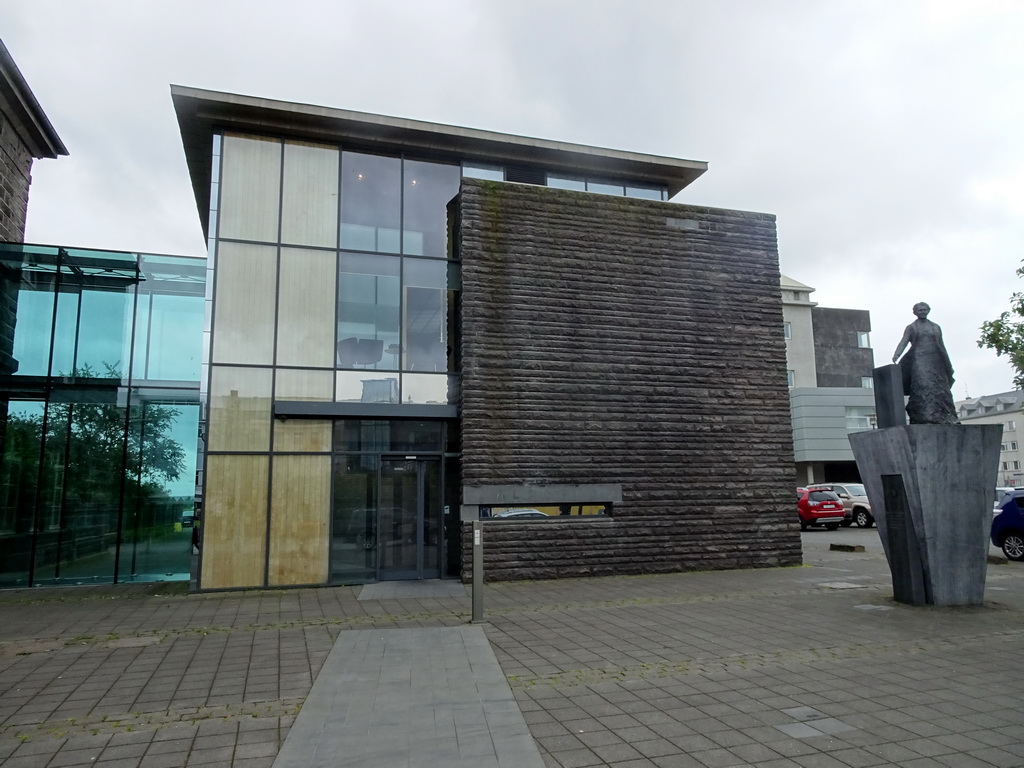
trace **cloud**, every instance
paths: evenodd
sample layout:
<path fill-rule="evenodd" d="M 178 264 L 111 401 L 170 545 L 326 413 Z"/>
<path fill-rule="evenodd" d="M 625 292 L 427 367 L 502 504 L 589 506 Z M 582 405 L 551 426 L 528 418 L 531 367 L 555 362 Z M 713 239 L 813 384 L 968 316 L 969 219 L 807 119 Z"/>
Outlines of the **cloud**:
<path fill-rule="evenodd" d="M 28 239 L 90 246 L 200 254 L 205 252 L 168 91 L 173 83 L 707 161 L 711 169 L 677 201 L 776 213 L 783 272 L 816 288 L 819 304 L 870 309 L 879 361 L 885 363 L 920 297 L 932 302 L 963 384 L 975 395 L 1010 388 L 1009 366 L 975 345 L 978 325 L 1006 308 L 1024 240 L 1024 46 L 1024 8 L 1018 2 L 921 0 L 822 3 L 817 0 L 646 0 L 431 0 L 358 1 L 178 0 L 174 3 L 38 0 L 6 5 L 4 40 L 72 155 L 35 164 Z"/>

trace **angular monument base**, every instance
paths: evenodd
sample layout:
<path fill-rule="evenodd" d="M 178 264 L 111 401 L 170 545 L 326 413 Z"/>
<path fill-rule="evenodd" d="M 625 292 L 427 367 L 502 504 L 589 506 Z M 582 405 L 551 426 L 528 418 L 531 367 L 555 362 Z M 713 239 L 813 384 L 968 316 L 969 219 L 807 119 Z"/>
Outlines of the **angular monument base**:
<path fill-rule="evenodd" d="M 894 596 L 897 601 L 917 605 L 953 606 L 982 604 L 984 594 L 989 534 L 992 518 L 992 492 L 997 482 L 1002 425 L 905 425 L 852 434 L 850 440 L 861 477 L 866 488 L 893 577 Z"/>

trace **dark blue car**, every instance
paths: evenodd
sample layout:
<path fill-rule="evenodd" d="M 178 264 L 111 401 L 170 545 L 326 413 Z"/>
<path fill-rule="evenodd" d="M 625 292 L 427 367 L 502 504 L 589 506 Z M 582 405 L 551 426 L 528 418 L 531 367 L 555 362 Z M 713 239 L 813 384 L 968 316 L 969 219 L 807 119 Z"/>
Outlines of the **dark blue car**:
<path fill-rule="evenodd" d="M 1012 490 L 1006 493 L 999 505 L 1001 511 L 994 517 L 991 529 L 991 540 L 994 545 L 1000 547 L 1008 559 L 1018 561 L 1024 560 L 1024 488 Z"/>

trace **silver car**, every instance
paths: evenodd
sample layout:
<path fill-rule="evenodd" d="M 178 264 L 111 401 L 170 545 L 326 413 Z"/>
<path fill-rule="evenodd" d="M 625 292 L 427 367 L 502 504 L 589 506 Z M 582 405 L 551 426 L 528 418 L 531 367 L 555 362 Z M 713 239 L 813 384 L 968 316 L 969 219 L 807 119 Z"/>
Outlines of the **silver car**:
<path fill-rule="evenodd" d="M 871 508 L 864 485 L 860 483 L 842 483 L 831 483 L 815 484 L 807 487 L 832 490 L 837 494 L 843 503 L 846 519 L 845 526 L 854 523 L 863 528 L 868 528 L 874 525 L 874 519 L 871 512 Z"/>

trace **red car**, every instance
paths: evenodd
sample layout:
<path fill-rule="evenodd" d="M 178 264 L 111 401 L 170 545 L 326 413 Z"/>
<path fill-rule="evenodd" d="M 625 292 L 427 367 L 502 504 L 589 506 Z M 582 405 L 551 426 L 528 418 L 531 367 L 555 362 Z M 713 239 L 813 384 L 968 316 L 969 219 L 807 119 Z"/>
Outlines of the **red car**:
<path fill-rule="evenodd" d="M 837 494 L 831 490 L 813 489 L 798 489 L 798 514 L 802 531 L 809 527 L 822 525 L 828 530 L 836 530 L 844 520 L 844 508 L 842 502 Z"/>

